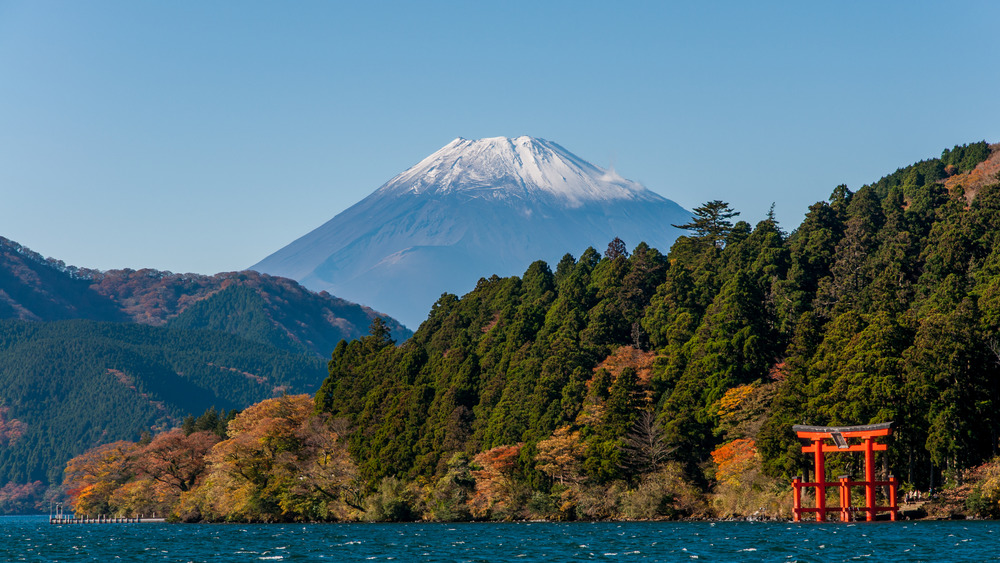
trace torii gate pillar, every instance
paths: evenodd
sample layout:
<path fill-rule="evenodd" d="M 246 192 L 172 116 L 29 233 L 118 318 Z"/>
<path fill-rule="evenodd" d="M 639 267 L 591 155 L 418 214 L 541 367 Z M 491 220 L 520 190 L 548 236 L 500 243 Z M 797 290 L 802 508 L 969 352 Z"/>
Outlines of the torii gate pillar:
<path fill-rule="evenodd" d="M 887 450 L 886 444 L 875 443 L 873 438 L 888 436 L 892 433 L 892 422 L 872 425 L 840 427 L 824 427 L 797 425 L 791 427 L 800 439 L 808 439 L 813 443 L 802 447 L 803 453 L 814 453 L 815 482 L 803 482 L 801 477 L 793 478 L 793 520 L 800 523 L 802 513 L 814 512 L 819 523 L 825 521 L 828 513 L 836 510 L 826 508 L 826 492 L 828 487 L 838 487 L 840 492 L 840 519 L 845 522 L 850 521 L 855 511 L 865 511 L 867 521 L 873 521 L 878 512 L 888 511 L 893 522 L 897 519 L 898 509 L 896 499 L 899 482 L 891 475 L 888 481 L 874 481 L 874 452 Z M 865 477 L 863 481 L 851 481 L 848 476 L 841 476 L 837 482 L 826 482 L 824 453 L 836 453 L 841 452 L 865 452 Z M 865 507 L 851 507 L 850 486 L 865 486 Z M 813 509 L 801 507 L 801 487 L 811 487 L 815 489 L 816 505 Z M 879 486 L 890 486 L 889 507 L 875 506 L 875 489 Z M 861 443 L 849 444 L 848 439 L 861 438 Z M 831 444 L 823 443 L 829 439 L 835 443 Z"/>

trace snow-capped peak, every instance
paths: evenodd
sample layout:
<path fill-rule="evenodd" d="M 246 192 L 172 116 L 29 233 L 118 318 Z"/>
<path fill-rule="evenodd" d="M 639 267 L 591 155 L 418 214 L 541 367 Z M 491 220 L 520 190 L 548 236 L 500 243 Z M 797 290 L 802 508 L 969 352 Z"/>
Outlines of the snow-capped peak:
<path fill-rule="evenodd" d="M 463 192 L 470 196 L 513 197 L 526 197 L 534 195 L 547 195 L 563 201 L 573 208 L 591 201 L 662 199 L 641 185 L 621 177 L 613 170 L 606 170 L 588 163 L 557 144 L 543 139 L 522 136 L 515 138 L 495 137 L 476 140 L 456 139 L 388 182 L 378 191 L 384 193 L 442 194 Z"/>

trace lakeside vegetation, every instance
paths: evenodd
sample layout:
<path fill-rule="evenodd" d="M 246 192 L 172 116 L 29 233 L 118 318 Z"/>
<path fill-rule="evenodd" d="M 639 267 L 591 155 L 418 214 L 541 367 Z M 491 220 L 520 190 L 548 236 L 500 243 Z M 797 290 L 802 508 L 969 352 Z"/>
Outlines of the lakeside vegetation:
<path fill-rule="evenodd" d="M 591 248 L 551 266 L 537 261 L 521 277 L 489 277 L 464 297 L 443 294 L 413 337 L 398 345 L 378 318 L 366 337 L 336 345 L 319 393 L 269 399 L 236 414 L 224 429 L 207 413 L 203 424 L 158 435 L 145 443 L 117 442 L 78 456 L 67 465 L 65 485 L 78 513 L 124 515 L 155 512 L 183 520 L 289 521 L 334 520 L 466 520 L 727 517 L 787 518 L 790 507 L 789 478 L 810 469 L 790 428 L 792 424 L 849 425 L 895 421 L 896 429 L 880 472 L 898 475 L 908 490 L 969 488 L 968 512 L 994 518 L 1000 510 L 996 461 L 1000 415 L 1000 182 L 962 185 L 976 166 L 998 155 L 984 142 L 946 150 L 941 157 L 914 164 L 856 191 L 838 185 L 828 200 L 812 205 L 799 227 L 787 234 L 771 216 L 752 227 L 724 202 L 713 200 L 696 209 L 687 231 L 666 254 L 640 243 L 631 252 L 616 238 L 602 254 Z M 830 456 L 826 474 L 857 474 L 861 461 L 852 455 Z M 974 486 L 965 482 L 974 467 L 980 467 Z"/>

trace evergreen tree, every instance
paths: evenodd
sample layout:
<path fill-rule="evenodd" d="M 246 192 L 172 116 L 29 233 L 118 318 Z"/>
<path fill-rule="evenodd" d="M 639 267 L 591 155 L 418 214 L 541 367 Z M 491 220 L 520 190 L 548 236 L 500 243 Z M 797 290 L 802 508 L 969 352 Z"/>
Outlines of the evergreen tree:
<path fill-rule="evenodd" d="M 694 209 L 694 217 L 691 222 L 680 225 L 671 225 L 677 228 L 693 231 L 697 240 L 708 243 L 721 248 L 732 229 L 733 225 L 730 219 L 741 214 L 732 209 L 729 204 L 720 200 L 713 200 Z"/>

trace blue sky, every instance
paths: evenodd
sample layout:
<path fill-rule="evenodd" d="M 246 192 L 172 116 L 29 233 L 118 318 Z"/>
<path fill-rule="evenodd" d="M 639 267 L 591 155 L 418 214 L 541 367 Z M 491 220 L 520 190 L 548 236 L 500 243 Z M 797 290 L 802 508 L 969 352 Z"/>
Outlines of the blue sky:
<path fill-rule="evenodd" d="M 728 201 L 752 223 L 764 217 L 772 201 L 785 230 L 794 229 L 811 203 L 826 198 L 840 182 L 854 189 L 952 145 L 983 140 L 1000 143 L 1000 61 L 995 57 L 999 2 L 698 2 L 264 2 L 0 1 L 0 235 L 71 264 L 102 269 L 151 267 L 179 272 L 211 273 L 245 268 L 329 219 L 454 138 L 529 135 L 549 139 L 599 166 L 609 167 L 690 209 L 712 198 Z"/>

